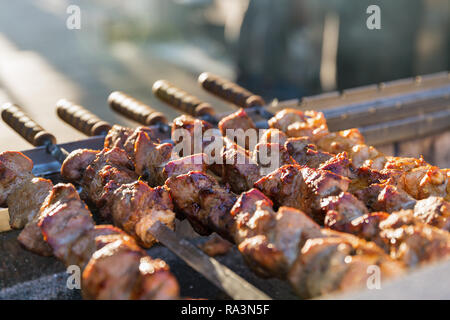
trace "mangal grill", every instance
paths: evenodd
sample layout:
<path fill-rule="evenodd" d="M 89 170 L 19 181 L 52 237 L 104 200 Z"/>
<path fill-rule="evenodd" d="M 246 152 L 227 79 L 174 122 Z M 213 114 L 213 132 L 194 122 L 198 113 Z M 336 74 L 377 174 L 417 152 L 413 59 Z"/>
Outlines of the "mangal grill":
<path fill-rule="evenodd" d="M 330 130 L 334 131 L 357 127 L 362 132 L 368 145 L 379 146 L 397 155 L 407 152 L 402 144 L 427 139 L 427 145 L 440 141 L 440 152 L 445 157 L 437 158 L 432 153 L 433 147 L 423 151 L 425 158 L 442 166 L 448 167 L 450 160 L 450 76 L 448 72 L 441 73 L 362 87 L 289 101 L 275 101 L 268 105 L 259 97 L 236 85 L 209 74 L 200 75 L 200 81 L 204 89 L 245 110 L 259 128 L 267 128 L 267 119 L 283 108 L 311 109 L 323 111 Z M 194 246 L 206 241 L 206 237 L 196 236 L 187 221 L 179 222 L 176 234 L 167 236 L 163 245 L 156 245 L 147 250 L 151 257 L 164 259 L 170 266 L 180 285 L 182 296 L 216 299 L 247 298 L 297 299 L 286 282 L 276 279 L 263 279 L 258 277 L 247 267 L 237 249 L 233 247 L 227 254 L 212 259 L 198 253 Z M 63 264 L 54 258 L 38 256 L 23 249 L 16 240 L 20 230 L 8 230 L 7 213 L 5 208 L 0 214 L 0 252 L 0 299 L 81 299 L 80 290 L 68 289 L 66 285 L 68 275 Z M 58 113 L 61 118 L 90 137 L 83 140 L 57 145 L 49 143 L 22 152 L 34 161 L 33 174 L 51 179 L 55 183 L 63 181 L 59 173 L 61 164 L 56 160 L 61 150 L 70 152 L 82 148 L 101 150 L 103 146 L 104 136 L 110 126 L 81 107 L 62 100 Z M 382 289 L 366 290 L 331 296 L 335 298 L 363 299 L 370 298 L 450 298 L 450 279 L 444 275 L 450 271 L 450 261 L 444 261 L 439 263 L 422 267 L 394 280 L 383 283 Z M 215 123 L 228 114 L 216 114 L 210 105 L 164 81 L 158 81 L 154 87 L 154 92 L 160 99 L 184 113 Z M 122 103 L 109 103 L 114 110 L 142 125 L 158 127 L 162 141 L 170 140 L 170 128 L 165 115 L 127 96 L 117 92 L 116 100 Z M 16 127 L 29 142 L 36 144 L 36 125 L 32 123 L 14 118 L 10 123 L 16 122 Z M 184 244 L 184 260 L 170 245 Z M 193 265 L 200 274 L 192 269 Z M 243 289 L 248 284 L 251 288 Z"/>

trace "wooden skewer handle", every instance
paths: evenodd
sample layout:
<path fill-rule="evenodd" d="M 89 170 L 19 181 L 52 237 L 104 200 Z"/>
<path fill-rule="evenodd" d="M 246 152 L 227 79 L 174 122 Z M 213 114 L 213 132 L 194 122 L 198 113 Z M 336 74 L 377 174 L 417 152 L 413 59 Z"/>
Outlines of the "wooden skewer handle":
<path fill-rule="evenodd" d="M 95 115 L 83 107 L 65 99 L 61 99 L 56 103 L 57 109 L 57 113 L 60 118 L 73 127 L 83 133 L 89 136 L 105 135 L 111 128 L 111 125 L 107 122 L 101 120 Z"/>
<path fill-rule="evenodd" d="M 9 103 L 8 103 L 3 106 L 1 115 L 3 120 L 13 129 L 34 146 L 40 146 L 45 145 L 50 143 L 55 144 L 57 139 L 50 133 L 46 131 L 38 124 L 34 121 L 24 112 L 23 112 L 19 106 Z"/>
<path fill-rule="evenodd" d="M 222 78 L 216 75 L 210 73 L 204 72 L 199 76 L 198 81 L 201 86 L 207 91 L 225 100 L 226 101 L 243 108 L 247 108 L 257 106 L 263 106 L 266 104 L 262 97 L 254 94 L 242 87 L 228 80 Z"/>
<path fill-rule="evenodd" d="M 113 110 L 119 113 L 128 118 L 148 126 L 151 125 L 155 125 L 159 123 L 167 124 L 167 119 L 163 113 L 154 110 L 149 106 L 138 100 L 133 98 L 128 95 L 120 91 L 116 91 L 111 93 L 108 99 L 108 103 Z"/>
<path fill-rule="evenodd" d="M 153 94 L 161 100 L 171 106 L 183 112 L 196 117 L 209 114 L 210 115 L 214 115 L 214 110 L 212 106 L 208 103 L 202 101 L 196 97 L 181 89 L 176 87 L 171 83 L 165 80 L 159 80 L 154 83 L 153 88 Z"/>

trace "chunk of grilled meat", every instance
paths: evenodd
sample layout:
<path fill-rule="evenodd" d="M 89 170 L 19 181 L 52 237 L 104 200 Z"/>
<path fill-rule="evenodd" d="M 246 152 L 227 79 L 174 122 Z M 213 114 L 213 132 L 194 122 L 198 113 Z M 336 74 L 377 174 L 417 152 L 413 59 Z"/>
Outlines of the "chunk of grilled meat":
<path fill-rule="evenodd" d="M 259 140 L 259 143 L 278 143 L 281 145 L 285 146 L 285 144 L 288 140 L 288 138 L 286 134 L 282 131 L 278 129 L 272 128 L 268 128 L 270 129 L 265 130 Z"/>
<path fill-rule="evenodd" d="M 204 133 L 208 130 L 213 128 L 210 123 L 202 120 L 196 119 L 187 115 L 183 115 L 178 117 L 173 120 L 171 137 L 174 144 L 182 146 L 181 150 L 179 152 L 179 157 L 187 156 L 202 152 L 203 148 L 204 148 L 212 141 L 207 141 L 203 139 Z"/>
<path fill-rule="evenodd" d="M 260 167 L 257 162 L 252 159 L 246 151 L 246 150 L 235 144 L 224 147 L 223 155 L 222 178 L 224 183 L 229 183 L 233 192 L 240 193 L 251 189 L 256 181 L 262 177 Z"/>
<path fill-rule="evenodd" d="M 327 161 L 333 157 L 333 155 L 327 152 L 319 151 L 317 150 L 315 145 L 310 143 L 310 139 L 306 137 L 299 137 L 297 138 L 289 138 L 285 144 L 286 149 L 296 162 L 300 165 L 307 166 L 313 168 L 317 168 Z"/>
<path fill-rule="evenodd" d="M 108 242 L 102 248 L 95 252 L 83 272 L 82 279 L 83 297 L 87 299 L 108 300 L 128 300 L 133 299 L 137 300 L 176 299 L 179 297 L 179 286 L 174 276 L 170 273 L 169 268 L 163 260 L 157 259 L 151 259 L 147 254 L 134 243 L 133 239 L 125 235 L 117 235 L 112 237 L 100 237 L 99 242 Z"/>
<path fill-rule="evenodd" d="M 313 141 L 317 146 L 319 150 L 325 151 L 330 153 L 335 154 L 346 151 L 346 152 L 350 152 L 354 146 L 364 144 L 364 138 L 358 129 L 354 128 L 336 132 L 328 133 L 325 135 L 314 137 Z"/>
<path fill-rule="evenodd" d="M 361 167 L 368 167 L 377 170 L 383 169 L 385 164 L 387 160 L 386 156 L 373 147 L 361 143 L 355 145 L 348 151 L 352 160 L 354 166 L 358 168 Z"/>
<path fill-rule="evenodd" d="M 277 114 L 268 121 L 270 128 L 278 129 L 284 132 L 288 137 L 304 137 L 304 136 L 317 138 L 317 137 L 328 133 L 328 129 L 325 118 L 322 112 L 312 111 L 307 111 L 303 112 L 296 109 L 285 109 L 275 113 Z"/>
<path fill-rule="evenodd" d="M 189 220 L 195 231 L 202 235 L 207 235 L 214 231 L 223 237 L 232 241 L 233 239 L 230 234 L 230 227 L 232 229 L 233 219 L 230 214 L 230 210 L 236 200 L 236 196 L 226 188 L 220 186 L 216 180 L 205 173 L 192 171 L 186 174 L 170 177 L 166 182 L 166 186 L 168 187 L 175 206 L 175 210 L 183 215 Z"/>
<path fill-rule="evenodd" d="M 277 143 L 263 143 L 259 142 L 255 147 L 252 157 L 255 162 L 259 165 L 260 170 L 260 175 L 268 174 L 273 171 L 284 165 L 291 164 L 298 164 L 291 156 L 285 147 Z"/>
<path fill-rule="evenodd" d="M 146 127 L 138 127 L 134 129 L 117 125 L 113 125 L 105 138 L 104 147 L 110 149 L 117 147 L 126 151 L 132 159 L 135 149 L 135 145 L 136 141 L 141 134 L 145 133 L 152 141 L 159 142 L 158 136 L 158 129 L 154 128 Z"/>
<path fill-rule="evenodd" d="M 242 108 L 237 111 L 225 117 L 219 122 L 218 126 L 223 136 L 227 137 L 242 147 L 250 150 L 254 148 L 254 145 L 251 145 L 251 142 L 246 133 L 247 130 L 255 130 L 252 133 L 248 132 L 249 134 L 253 134 L 257 138 L 256 126 L 251 118 L 247 114 Z"/>
<path fill-rule="evenodd" d="M 165 165 L 162 173 L 164 182 L 170 177 L 188 173 L 190 171 L 194 171 L 207 172 L 207 165 L 209 162 L 207 155 L 203 153 L 199 154 L 195 154 L 191 156 L 188 156 L 173 160 L 169 162 Z"/>
<path fill-rule="evenodd" d="M 51 181 L 47 179 L 39 178 L 36 177 L 23 183 L 10 194 L 7 200 L 10 218 L 10 227 L 17 229 L 22 229 L 38 215 L 40 207 L 49 193 L 53 185 Z"/>
<path fill-rule="evenodd" d="M 350 180 L 346 178 L 324 170 L 308 168 L 297 165 L 286 165 L 259 180 L 253 185 L 274 201 L 277 206 L 290 206 L 301 210 L 312 217 L 318 223 L 323 224 L 324 218 L 324 213 L 319 202 L 323 198 L 341 193 L 347 191 Z"/>
<path fill-rule="evenodd" d="M 394 259 L 401 261 L 406 265 L 410 267 L 443 259 L 450 256 L 450 233 L 432 226 L 424 223 L 421 217 L 417 217 L 412 210 L 403 210 L 390 214 L 383 212 L 377 212 L 369 213 L 345 223 L 326 225 L 332 228 L 343 232 L 347 232 L 367 240 L 375 242 L 388 253 Z M 331 210 L 327 215 L 334 215 Z"/>
<path fill-rule="evenodd" d="M 383 280 L 402 274 L 404 271 L 403 265 L 393 260 L 380 248 L 375 244 L 371 242 L 367 242 L 354 236 L 324 229 L 321 236 L 307 240 L 290 271 L 287 278 L 297 294 L 302 298 L 309 298 L 338 291 L 344 291 L 364 287 L 368 279 L 371 275 L 369 271 L 372 266 L 378 266 Z"/>
<path fill-rule="evenodd" d="M 239 249 L 248 265 L 259 275 L 265 277 L 274 277 L 284 278 L 287 272 L 297 256 L 299 248 L 306 238 L 320 233 L 320 227 L 309 219 L 293 208 L 283 207 L 276 212 L 272 209 L 272 202 L 263 194 L 259 190 L 253 189 L 242 194 L 231 210 L 231 214 L 235 217 L 235 224 L 234 237 Z"/>
<path fill-rule="evenodd" d="M 392 185 L 385 183 L 374 183 L 367 187 L 356 191 L 354 193 L 355 196 L 362 201 L 373 211 L 384 211 L 389 213 L 403 209 L 410 209 L 414 207 L 416 200 L 411 197 L 404 191 Z"/>
<path fill-rule="evenodd" d="M 404 210 L 392 214 L 379 224 L 381 230 L 380 235 L 381 240 L 390 247 L 390 253 L 393 258 L 404 261 L 408 265 L 412 267 L 418 264 L 431 262 L 441 260 L 450 256 L 450 233 L 427 224 L 423 223 L 415 217 L 412 210 Z"/>
<path fill-rule="evenodd" d="M 0 206 L 6 205 L 7 198 L 17 187 L 23 183 L 23 181 L 28 181 L 32 176 L 31 172 L 33 167 L 33 164 L 31 160 L 20 152 L 7 151 L 0 154 Z"/>
<path fill-rule="evenodd" d="M 134 148 L 134 156 L 133 160 L 135 165 L 135 170 L 138 175 L 143 177 L 147 182 L 148 180 L 150 186 L 155 186 L 163 184 L 165 180 L 162 174 L 162 171 L 167 162 L 171 160 L 172 150 L 173 146 L 169 143 L 160 144 L 153 142 L 146 132 L 140 132 L 137 137 Z"/>
<path fill-rule="evenodd" d="M 110 215 L 108 202 L 111 200 L 113 192 L 122 184 L 131 183 L 138 180 L 138 176 L 134 171 L 134 167 L 132 162 L 124 150 L 117 148 L 109 149 L 105 148 L 100 152 L 98 152 L 92 161 L 85 169 L 79 182 L 84 189 L 81 195 L 83 199 L 87 200 L 97 207 L 103 219 L 107 219 Z M 63 164 L 62 171 L 62 176 L 70 180 L 71 176 L 66 176 L 66 172 L 63 168 L 71 168 L 71 171 L 81 171 L 75 167 L 80 163 L 78 159 L 83 156 L 83 152 L 78 151 L 70 154 Z M 85 153 L 90 157 L 91 151 L 86 149 Z M 108 184 L 108 188 L 104 187 Z"/>
<path fill-rule="evenodd" d="M 326 214 L 324 222 L 325 225 L 336 230 L 339 230 L 339 225 L 344 225 L 351 221 L 368 213 L 369 211 L 363 202 L 359 200 L 351 194 L 347 192 L 343 192 L 336 196 L 332 196 L 321 199 L 321 205 L 322 209 Z"/>
<path fill-rule="evenodd" d="M 113 223 L 135 238 L 143 247 L 151 247 L 157 240 L 146 232 L 157 220 L 174 230 L 175 213 L 173 211 L 173 205 L 169 193 L 165 187 L 160 187 L 152 188 L 142 181 L 137 181 L 129 184 L 123 184 L 116 190 L 112 196 L 110 210 Z"/>
<path fill-rule="evenodd" d="M 27 157 L 19 152 L 12 152 L 8 151 L 0 154 L 0 206 L 7 204 L 9 215 L 9 221 L 11 228 L 18 229 L 22 229 L 37 216 L 41 205 L 49 193 L 53 185 L 50 180 L 36 177 L 32 174 L 33 162 Z"/>
<path fill-rule="evenodd" d="M 417 201 L 414 207 L 414 216 L 416 217 L 425 223 L 450 232 L 450 202 L 446 201 L 440 197 L 432 197 Z"/>

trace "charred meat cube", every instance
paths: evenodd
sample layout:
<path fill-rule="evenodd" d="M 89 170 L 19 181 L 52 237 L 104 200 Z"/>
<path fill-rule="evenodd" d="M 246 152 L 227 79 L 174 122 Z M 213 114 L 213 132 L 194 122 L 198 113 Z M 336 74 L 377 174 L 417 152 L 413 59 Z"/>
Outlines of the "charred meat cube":
<path fill-rule="evenodd" d="M 358 129 L 353 129 L 343 130 L 341 131 L 329 133 L 325 135 L 321 136 L 314 140 L 314 142 L 317 146 L 319 150 L 328 152 L 333 154 L 337 154 L 344 151 L 351 152 L 353 146 L 364 144 L 364 138 Z"/>
<path fill-rule="evenodd" d="M 356 177 L 355 170 L 348 156 L 347 152 L 342 152 L 330 158 L 326 161 L 321 163 L 321 165 L 317 168 L 324 170 L 330 171 L 331 172 L 351 179 Z"/>
<path fill-rule="evenodd" d="M 343 192 L 336 196 L 332 196 L 324 198 L 320 201 L 322 208 L 326 215 L 324 224 L 328 227 L 338 230 L 340 229 L 339 225 L 344 225 L 351 221 L 368 213 L 369 212 L 367 208 L 364 203 L 359 200 L 354 196 L 347 192 Z"/>
<path fill-rule="evenodd" d="M 277 206 L 287 206 L 296 208 L 311 216 L 318 223 L 323 224 L 324 219 L 324 215 L 320 205 L 321 198 L 338 194 L 344 192 L 348 189 L 349 181 L 347 178 L 334 174 L 328 171 L 299 166 L 300 165 L 286 165 L 259 180 L 255 184 L 255 188 L 259 189 L 267 196 L 274 201 Z"/>
<path fill-rule="evenodd" d="M 170 177 L 188 173 L 189 171 L 193 171 L 206 172 L 207 168 L 208 159 L 206 154 L 202 153 L 190 156 L 184 157 L 168 162 L 165 166 L 163 170 L 163 175 L 164 181 Z"/>
<path fill-rule="evenodd" d="M 414 207 L 414 216 L 416 217 L 425 223 L 429 224 L 443 230 L 450 231 L 450 202 L 446 201 L 440 197 L 430 197 L 425 199 L 417 201 Z"/>
<path fill-rule="evenodd" d="M 256 126 L 251 118 L 247 114 L 242 108 L 237 111 L 225 117 L 219 122 L 218 126 L 223 136 L 229 138 L 236 143 L 243 147 L 247 149 L 253 149 L 254 145 L 251 145 L 251 141 L 245 133 L 248 130 L 254 130 L 254 136 L 257 138 Z M 254 141 L 253 144 L 254 144 L 258 141 Z"/>
<path fill-rule="evenodd" d="M 33 168 L 33 162 L 26 156 L 19 152 L 8 151 L 6 152 L 0 153 L 0 206 L 4 206 L 6 203 L 8 197 L 19 185 L 32 179 L 32 175 L 31 172 Z"/>
<path fill-rule="evenodd" d="M 24 228 L 26 224 L 30 223 L 38 215 L 41 205 L 49 194 L 53 186 L 52 182 L 50 180 L 41 178 L 33 178 L 19 186 L 10 194 L 7 200 L 10 218 L 10 226 L 16 229 L 20 229 Z"/>
<path fill-rule="evenodd" d="M 133 237 L 144 247 L 151 247 L 157 240 L 146 231 L 154 224 L 159 221 L 174 230 L 175 213 L 173 211 L 173 205 L 169 193 L 166 188 L 162 187 L 151 188 L 145 183 L 141 181 L 137 181 L 129 184 L 123 184 L 116 190 L 112 196 L 110 212 L 113 223 Z"/>
<path fill-rule="evenodd" d="M 176 299 L 179 294 L 179 287 L 177 281 L 170 272 L 166 263 L 159 259 L 152 259 L 141 249 L 134 243 L 133 239 L 125 235 L 121 235 L 112 238 L 116 240 L 103 246 L 102 248 L 95 252 L 83 272 L 82 279 L 83 297 L 87 299 L 96 299 L 100 300 L 109 299 L 113 300 L 132 299 Z"/>
<path fill-rule="evenodd" d="M 333 155 L 326 152 L 317 151 L 315 145 L 311 144 L 309 138 L 305 137 L 300 137 L 298 138 L 289 138 L 285 144 L 285 146 L 289 153 L 293 158 L 299 165 L 304 165 L 313 168 L 317 168 L 327 161 L 333 157 Z"/>
<path fill-rule="evenodd" d="M 170 161 L 173 147 L 170 143 L 158 144 L 160 143 L 154 143 L 148 135 L 144 132 L 140 132 L 136 139 L 134 150 L 134 154 L 135 170 L 138 175 L 143 177 L 147 182 L 148 180 L 150 186 L 155 186 L 163 184 L 165 180 L 162 175 L 162 171 L 167 162 Z"/>
<path fill-rule="evenodd" d="M 261 178 L 261 170 L 259 166 L 248 154 L 245 150 L 237 145 L 233 145 L 229 147 L 225 147 L 223 154 L 222 177 L 224 183 L 228 183 L 231 187 L 232 191 L 236 193 L 240 193 L 251 189 L 256 181 Z"/>
<path fill-rule="evenodd" d="M 204 235 L 210 234 L 212 230 L 228 240 L 233 241 L 230 235 L 230 231 L 233 226 L 234 220 L 230 214 L 230 210 L 236 200 L 236 196 L 226 188 L 220 186 L 216 180 L 205 173 L 192 171 L 186 174 L 170 177 L 166 182 L 176 210 L 187 218 L 191 223 L 193 227 L 199 234 Z"/>
<path fill-rule="evenodd" d="M 86 169 L 92 162 L 96 159 L 97 155 L 100 151 L 87 149 L 79 149 L 70 153 L 63 163 L 61 167 L 61 175 L 66 179 L 73 182 L 80 182 L 83 176 Z"/>
<path fill-rule="evenodd" d="M 325 118 L 322 112 L 312 111 L 307 111 L 303 112 L 296 109 L 285 109 L 280 111 L 268 121 L 270 128 L 278 129 L 284 132 L 288 137 L 301 137 L 305 136 L 310 137 L 317 137 L 328 133 L 328 129 Z"/>
<path fill-rule="evenodd" d="M 338 291 L 343 291 L 360 288 L 367 284 L 367 280 L 370 275 L 367 271 L 369 267 L 375 265 L 380 268 L 382 280 L 404 273 L 403 265 L 393 260 L 372 242 L 367 242 L 354 236 L 324 229 L 321 237 L 308 239 L 302 249 L 288 275 L 288 279 L 294 290 L 301 298 L 309 298 Z"/>
<path fill-rule="evenodd" d="M 71 249 L 74 244 L 82 237 L 88 234 L 90 230 L 94 230 L 94 223 L 91 214 L 79 197 L 73 185 L 69 184 L 58 184 L 53 188 L 52 192 L 43 205 L 39 225 L 45 239 L 52 249 L 54 255 L 68 265 L 76 264 L 77 265 L 82 265 L 84 261 L 80 256 L 72 254 Z"/>
<path fill-rule="evenodd" d="M 204 148 L 212 141 L 205 141 L 204 138 L 205 132 L 213 128 L 211 124 L 203 120 L 196 119 L 190 116 L 186 115 L 182 115 L 174 119 L 172 127 L 171 137 L 174 144 L 182 146 L 182 148 L 179 152 L 178 156 L 180 157 L 187 156 L 203 152 L 203 148 Z"/>
<path fill-rule="evenodd" d="M 231 211 L 236 220 L 235 229 L 235 242 L 248 265 L 258 274 L 265 277 L 277 277 L 284 278 L 290 266 L 296 258 L 300 247 L 307 238 L 320 234 L 320 227 L 302 212 L 293 208 L 281 207 L 277 212 L 273 210 L 271 200 L 255 188 L 242 194 L 237 201 Z"/>
<path fill-rule="evenodd" d="M 86 168 L 81 181 L 83 188 L 82 197 L 93 203 L 100 211 L 102 218 L 107 219 L 110 217 L 108 202 L 112 200 L 112 194 L 120 185 L 137 181 L 138 177 L 134 170 L 133 164 L 124 150 L 117 148 L 112 149 L 105 149 L 98 153 L 94 161 Z M 66 161 L 70 161 L 68 158 Z"/>
<path fill-rule="evenodd" d="M 265 130 L 259 140 L 259 143 L 279 143 L 279 144 L 284 146 L 288 139 L 287 135 L 282 131 L 278 129 L 272 128 L 268 128 L 270 129 Z"/>
<path fill-rule="evenodd" d="M 365 188 L 358 190 L 354 192 L 355 196 L 362 201 L 367 204 L 371 211 L 383 211 L 391 213 L 392 212 L 404 209 L 410 209 L 414 207 L 416 200 L 414 199 L 401 189 L 389 184 L 381 184 L 375 183 Z"/>
<path fill-rule="evenodd" d="M 295 160 L 291 157 L 286 148 L 281 145 L 277 143 L 258 143 L 255 148 L 253 152 L 253 159 L 259 166 L 260 170 L 260 174 L 267 174 L 284 165 L 291 164 L 297 164 Z"/>

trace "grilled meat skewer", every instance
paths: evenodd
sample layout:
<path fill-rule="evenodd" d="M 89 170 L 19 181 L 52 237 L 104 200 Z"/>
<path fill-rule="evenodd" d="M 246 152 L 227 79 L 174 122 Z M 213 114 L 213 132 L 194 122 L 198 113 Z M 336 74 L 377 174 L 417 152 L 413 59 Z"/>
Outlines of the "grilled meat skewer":
<path fill-rule="evenodd" d="M 119 229 L 108 225 L 95 225 L 90 212 L 80 198 L 72 184 L 58 184 L 52 190 L 42 207 L 38 225 L 56 257 L 67 265 L 77 265 L 84 269 L 82 275 L 82 287 L 83 297 L 87 299 L 177 299 L 179 295 L 178 283 L 163 260 L 150 258 L 129 236 Z"/>

